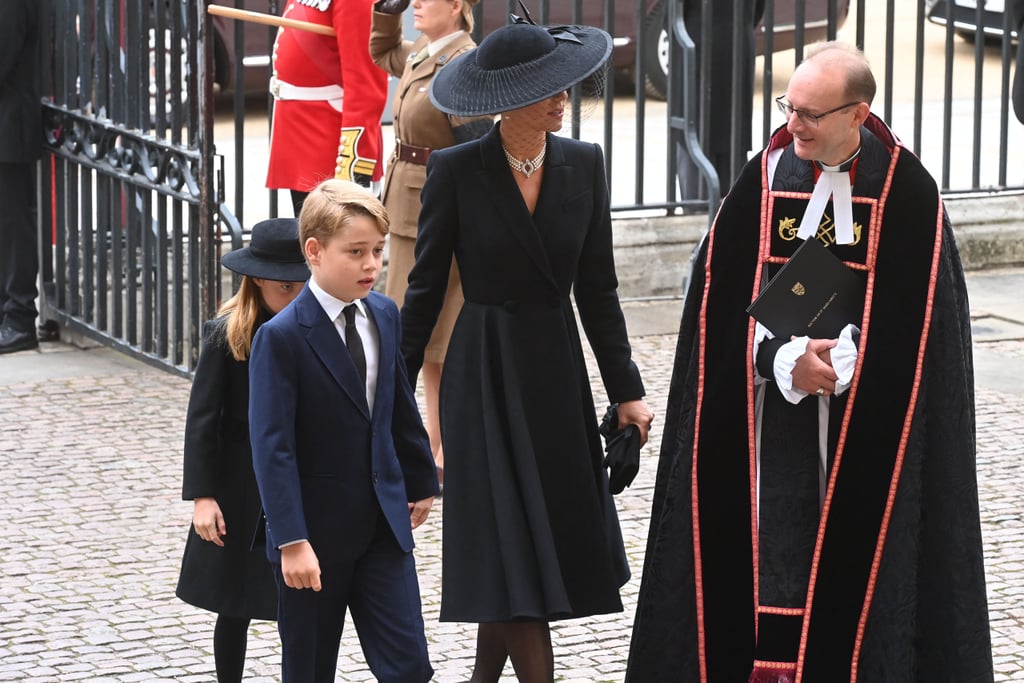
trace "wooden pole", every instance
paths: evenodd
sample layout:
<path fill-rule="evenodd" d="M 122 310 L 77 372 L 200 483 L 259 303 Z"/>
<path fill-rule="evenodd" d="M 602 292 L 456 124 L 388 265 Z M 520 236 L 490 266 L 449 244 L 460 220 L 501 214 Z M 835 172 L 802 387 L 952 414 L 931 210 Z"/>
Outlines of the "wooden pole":
<path fill-rule="evenodd" d="M 298 29 L 332 37 L 336 35 L 334 28 L 330 26 L 276 16 L 269 14 L 239 9 L 222 5 L 210 4 L 207 9 L 207 13 L 233 19 L 273 26 Z"/>

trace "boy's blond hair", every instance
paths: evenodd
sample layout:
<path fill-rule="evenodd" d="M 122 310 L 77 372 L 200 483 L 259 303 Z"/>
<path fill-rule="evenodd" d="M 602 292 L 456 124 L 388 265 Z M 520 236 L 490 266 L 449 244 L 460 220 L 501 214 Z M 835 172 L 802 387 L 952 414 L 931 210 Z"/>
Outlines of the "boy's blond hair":
<path fill-rule="evenodd" d="M 384 206 L 374 194 L 367 189 L 353 182 L 336 179 L 329 179 L 321 183 L 311 191 L 304 201 L 299 218 L 299 241 L 304 245 L 312 236 L 323 246 L 344 229 L 355 216 L 365 216 L 374 220 L 381 235 L 386 236 L 389 231 L 390 220 Z"/>

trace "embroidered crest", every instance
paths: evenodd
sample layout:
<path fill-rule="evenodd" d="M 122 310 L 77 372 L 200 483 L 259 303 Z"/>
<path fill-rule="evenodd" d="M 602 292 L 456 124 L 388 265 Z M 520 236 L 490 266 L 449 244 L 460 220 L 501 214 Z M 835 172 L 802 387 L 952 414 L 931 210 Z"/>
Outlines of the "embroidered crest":
<path fill-rule="evenodd" d="M 778 231 L 779 235 L 783 240 L 790 241 L 795 239 L 797 232 L 796 219 L 792 217 L 784 217 L 779 220 Z"/>
<path fill-rule="evenodd" d="M 791 290 L 794 294 L 798 296 L 802 296 L 806 294 L 806 289 L 801 282 L 797 281 L 792 287 Z"/>
<path fill-rule="evenodd" d="M 362 127 L 343 128 L 341 132 L 335 171 L 335 178 L 347 180 L 355 180 L 355 174 L 372 176 L 375 170 L 376 162 L 372 159 L 359 156 L 358 150 L 359 142 L 366 130 Z"/>
<path fill-rule="evenodd" d="M 824 245 L 829 246 L 836 242 L 835 225 L 832 218 L 824 212 L 815 237 Z M 778 224 L 778 236 L 785 241 L 792 241 L 797 237 L 798 229 L 796 218 L 787 216 L 779 219 Z M 856 245 L 860 242 L 862 234 L 862 226 L 860 222 L 853 222 L 854 240 L 850 245 Z"/>

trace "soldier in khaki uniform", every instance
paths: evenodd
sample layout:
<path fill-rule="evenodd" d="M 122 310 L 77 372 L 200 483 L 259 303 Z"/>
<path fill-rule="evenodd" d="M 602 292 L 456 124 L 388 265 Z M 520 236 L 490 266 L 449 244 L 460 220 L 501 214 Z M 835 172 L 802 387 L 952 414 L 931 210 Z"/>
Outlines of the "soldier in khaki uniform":
<path fill-rule="evenodd" d="M 446 115 L 436 109 L 429 99 L 429 87 L 434 74 L 452 60 L 476 46 L 469 34 L 473 27 L 472 7 L 478 0 L 416 0 L 413 4 L 415 27 L 422 34 L 414 41 L 403 40 L 401 14 L 409 6 L 409 0 L 383 0 L 374 5 L 370 49 L 373 62 L 400 80 L 393 104 L 396 147 L 387 164 L 383 201 L 391 218 L 389 261 L 385 293 L 401 305 L 405 295 L 408 274 L 412 267 L 420 206 L 420 192 L 426 176 L 426 165 L 430 152 L 480 136 L 492 126 L 492 118 L 462 119 Z M 457 268 L 453 261 L 444 309 L 427 348 L 423 371 L 424 385 L 427 401 L 427 427 L 439 474 L 443 476 L 443 457 L 438 416 L 438 395 L 441 372 L 451 332 L 463 301 L 462 290 Z"/>

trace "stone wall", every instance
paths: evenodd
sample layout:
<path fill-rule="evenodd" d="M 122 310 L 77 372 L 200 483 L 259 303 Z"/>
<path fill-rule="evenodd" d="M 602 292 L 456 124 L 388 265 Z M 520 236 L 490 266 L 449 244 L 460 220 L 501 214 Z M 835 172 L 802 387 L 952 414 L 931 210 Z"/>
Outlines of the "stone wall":
<path fill-rule="evenodd" d="M 689 270 L 691 256 L 707 226 L 707 217 L 703 215 L 662 217 L 618 218 L 613 221 L 613 236 L 620 297 L 626 299 L 681 295 L 684 278 Z M 977 195 L 948 198 L 946 203 L 954 228 L 965 269 L 973 270 L 1024 265 L 1024 193 L 1011 195 Z"/>

